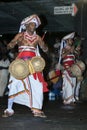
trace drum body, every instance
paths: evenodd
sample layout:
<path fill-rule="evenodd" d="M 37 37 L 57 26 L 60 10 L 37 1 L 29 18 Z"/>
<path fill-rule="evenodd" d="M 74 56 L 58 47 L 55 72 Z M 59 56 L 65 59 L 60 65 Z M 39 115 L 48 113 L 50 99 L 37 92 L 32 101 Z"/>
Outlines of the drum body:
<path fill-rule="evenodd" d="M 79 60 L 78 60 L 76 64 L 78 64 L 80 67 L 83 72 L 85 69 L 85 65 L 83 61 Z"/>
<path fill-rule="evenodd" d="M 73 76 L 80 77 L 81 77 L 83 72 L 85 69 L 85 64 L 81 61 L 77 61 L 76 63 L 71 66 L 71 68 L 70 68 L 73 75 Z"/>
<path fill-rule="evenodd" d="M 17 79 L 21 80 L 25 78 L 29 75 L 29 69 L 27 63 L 22 59 L 17 59 L 15 60 L 10 64 L 9 69 L 10 74 Z"/>
<path fill-rule="evenodd" d="M 83 80 L 83 76 L 78 76 L 77 78 L 77 82 L 82 81 Z"/>
<path fill-rule="evenodd" d="M 54 84 L 58 82 L 59 78 L 59 77 L 54 70 L 51 70 L 48 74 L 48 75 L 50 82 L 52 82 Z"/>
<path fill-rule="evenodd" d="M 82 71 L 81 70 L 78 66 L 79 65 L 75 64 L 71 66 L 73 67 L 69 68 L 71 69 L 72 75 L 78 77 L 82 75 Z"/>
<path fill-rule="evenodd" d="M 40 56 L 36 56 L 32 58 L 30 62 L 31 62 L 32 65 L 35 72 L 42 72 L 45 66 L 45 60 Z"/>
<path fill-rule="evenodd" d="M 9 67 L 9 71 L 11 75 L 17 79 L 21 80 L 25 78 L 30 74 L 32 74 L 36 72 L 42 72 L 45 66 L 45 60 L 40 56 L 36 56 L 34 57 L 29 60 L 17 59 L 12 62 Z"/>

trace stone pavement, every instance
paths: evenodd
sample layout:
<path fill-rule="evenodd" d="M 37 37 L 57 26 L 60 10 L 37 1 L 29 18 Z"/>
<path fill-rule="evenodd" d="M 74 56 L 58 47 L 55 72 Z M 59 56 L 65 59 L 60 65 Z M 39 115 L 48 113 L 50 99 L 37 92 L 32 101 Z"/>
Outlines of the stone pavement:
<path fill-rule="evenodd" d="M 17 104 L 14 104 L 13 109 L 14 107 L 15 113 L 12 117 L 4 118 L 2 118 L 3 111 L 6 107 L 7 103 L 7 97 L 5 97 L 0 100 L 1 104 L 0 105 L 0 130 L 87 130 L 87 101 L 83 101 L 79 103 L 78 103 L 74 106 L 67 105 L 63 105 L 61 101 L 58 100 L 54 101 L 44 101 L 44 108 L 43 106 L 44 111 L 47 116 L 47 118 L 42 119 L 44 118 L 33 117 L 33 116 L 29 108 L 28 107 Z"/>

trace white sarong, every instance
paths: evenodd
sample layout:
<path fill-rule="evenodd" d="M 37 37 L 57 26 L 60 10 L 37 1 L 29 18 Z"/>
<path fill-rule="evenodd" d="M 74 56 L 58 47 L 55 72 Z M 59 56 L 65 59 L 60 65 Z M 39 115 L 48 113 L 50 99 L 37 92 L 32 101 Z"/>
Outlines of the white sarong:
<path fill-rule="evenodd" d="M 43 99 L 43 87 L 41 82 L 39 82 L 38 78 L 36 81 L 33 77 L 33 75 L 30 75 L 30 76 L 26 78 L 23 80 L 18 80 L 11 76 L 10 79 L 10 81 L 14 81 L 8 85 L 9 91 L 9 98 L 13 98 L 13 102 L 27 106 L 31 108 L 35 108 L 42 109 Z"/>
<path fill-rule="evenodd" d="M 9 72 L 8 73 L 8 68 L 6 69 L 0 69 L 0 96 L 2 97 L 4 95 L 4 91 L 5 91 L 7 85 Z M 11 62 L 7 59 L 5 60 L 1 60 L 0 63 L 0 67 L 9 67 L 10 63 Z"/>
<path fill-rule="evenodd" d="M 65 103 L 68 104 L 75 101 L 74 96 L 75 87 L 76 83 L 76 78 L 74 77 L 70 77 L 67 71 L 65 70 L 63 73 L 63 89 L 62 87 L 63 93 L 63 100 L 67 102 Z"/>

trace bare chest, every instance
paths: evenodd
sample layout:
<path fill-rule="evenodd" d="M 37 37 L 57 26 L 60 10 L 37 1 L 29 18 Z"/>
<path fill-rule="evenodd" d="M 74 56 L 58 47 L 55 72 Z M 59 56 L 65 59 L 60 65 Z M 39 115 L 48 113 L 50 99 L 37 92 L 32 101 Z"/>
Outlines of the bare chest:
<path fill-rule="evenodd" d="M 38 36 L 36 35 L 32 35 L 32 36 L 25 33 L 23 38 L 21 42 L 21 46 L 22 45 L 34 46 L 35 47 L 38 43 Z"/>

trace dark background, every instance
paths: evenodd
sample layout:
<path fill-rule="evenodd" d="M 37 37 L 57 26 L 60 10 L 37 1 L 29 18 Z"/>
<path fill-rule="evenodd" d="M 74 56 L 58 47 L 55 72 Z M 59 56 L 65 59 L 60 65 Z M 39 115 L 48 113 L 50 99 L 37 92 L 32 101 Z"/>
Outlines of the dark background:
<path fill-rule="evenodd" d="M 47 30 L 47 33 L 45 38 L 49 44 L 50 45 L 54 44 L 55 42 L 55 38 L 58 37 L 61 39 L 63 36 L 74 31 L 78 35 L 80 36 L 83 46 L 83 56 L 85 60 L 87 56 L 86 50 L 87 48 L 87 43 L 86 45 L 87 39 L 87 4 L 87 0 L 0 0 L 0 37 L 6 37 L 9 41 L 18 31 L 20 26 L 20 22 L 26 17 L 32 14 L 38 14 L 41 20 L 42 24 L 38 29 L 37 32 L 39 35 L 43 35 L 44 31 Z M 70 6 L 74 3 L 76 5 L 78 10 L 75 16 L 73 16 L 70 14 L 55 15 L 54 12 L 54 7 L 59 6 Z"/>

